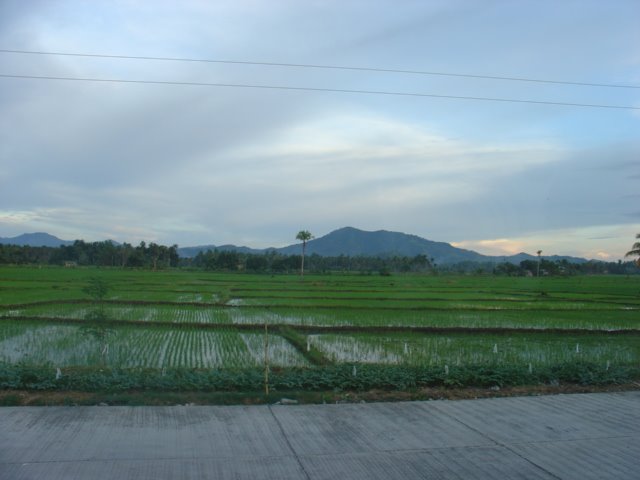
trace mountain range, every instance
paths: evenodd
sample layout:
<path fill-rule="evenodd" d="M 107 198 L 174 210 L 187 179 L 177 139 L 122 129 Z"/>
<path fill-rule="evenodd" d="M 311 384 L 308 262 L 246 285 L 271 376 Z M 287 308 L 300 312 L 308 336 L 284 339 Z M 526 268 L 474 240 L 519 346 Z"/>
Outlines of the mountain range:
<path fill-rule="evenodd" d="M 448 243 L 429 240 L 415 235 L 384 230 L 372 231 L 365 231 L 351 227 L 344 227 L 312 240 L 307 243 L 306 251 L 307 255 L 316 254 L 323 256 L 377 256 L 381 257 L 426 255 L 440 265 L 467 262 L 509 262 L 517 264 L 524 260 L 533 260 L 538 257 L 524 253 L 508 256 L 489 256 L 470 250 L 454 247 Z M 178 252 L 181 257 L 191 258 L 202 252 L 209 250 L 234 251 L 245 253 L 261 254 L 271 251 L 287 255 L 301 253 L 300 243 L 278 248 L 254 249 L 249 247 L 230 245 L 205 245 L 179 248 Z M 55 247 L 72 244 L 72 241 L 65 241 L 47 233 L 39 232 L 8 238 L 0 237 L 0 244 L 6 244 Z M 566 260 L 573 263 L 582 263 L 588 261 L 583 258 L 553 255 L 543 257 L 548 260 Z"/>

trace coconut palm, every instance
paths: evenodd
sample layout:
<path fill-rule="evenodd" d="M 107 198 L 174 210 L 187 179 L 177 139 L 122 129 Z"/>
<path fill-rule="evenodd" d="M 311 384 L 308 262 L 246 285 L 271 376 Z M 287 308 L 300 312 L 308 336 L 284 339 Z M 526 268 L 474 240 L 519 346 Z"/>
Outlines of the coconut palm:
<path fill-rule="evenodd" d="M 304 261 L 305 255 L 306 245 L 308 241 L 314 238 L 312 234 L 307 230 L 300 230 L 296 236 L 296 239 L 302 241 L 302 249 L 301 272 L 301 277 L 305 276 L 304 275 Z"/>
<path fill-rule="evenodd" d="M 631 250 L 625 254 L 625 257 L 634 256 L 638 256 L 640 257 L 640 241 L 636 241 L 633 245 Z M 639 267 L 640 265 L 640 259 L 639 257 L 636 261 Z M 636 239 L 640 239 L 640 233 L 639 233 L 637 234 L 636 235 Z"/>
<path fill-rule="evenodd" d="M 540 273 L 541 256 L 542 250 L 538 250 L 537 253 L 538 257 L 537 270 L 537 275 L 535 276 L 539 277 Z"/>

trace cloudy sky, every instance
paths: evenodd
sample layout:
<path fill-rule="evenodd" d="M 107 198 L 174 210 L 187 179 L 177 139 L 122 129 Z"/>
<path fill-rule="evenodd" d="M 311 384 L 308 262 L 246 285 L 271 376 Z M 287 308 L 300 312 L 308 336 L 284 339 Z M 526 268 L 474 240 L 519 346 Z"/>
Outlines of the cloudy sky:
<path fill-rule="evenodd" d="M 492 1 L 488 0 L 166 1 L 42 1 L 0 0 L 0 50 L 230 61 L 235 63 L 153 60 L 0 52 L 0 163 L 0 237 L 43 230 L 64 239 L 150 241 L 183 246 L 232 243 L 258 247 L 291 245 L 298 230 L 305 228 L 318 237 L 343 226 L 401 231 L 495 255 L 541 250 L 547 254 L 567 254 L 614 260 L 623 256 L 640 230 L 640 4 L 637 0 Z M 438 96 L 471 97 L 630 107 L 607 108 L 444 98 Z M 145 81 L 161 83 L 126 83 L 10 77 L 6 75 Z M 610 85 L 600 86 L 478 78 L 485 76 Z M 256 62 L 353 67 L 348 69 L 261 65 Z M 453 74 L 445 75 L 372 71 L 366 68 Z M 353 91 L 426 94 L 435 96 L 383 95 Z M 313 90 L 249 88 L 245 85 L 308 88 Z M 238 85 L 234 86 L 191 85 L 187 83 Z"/>

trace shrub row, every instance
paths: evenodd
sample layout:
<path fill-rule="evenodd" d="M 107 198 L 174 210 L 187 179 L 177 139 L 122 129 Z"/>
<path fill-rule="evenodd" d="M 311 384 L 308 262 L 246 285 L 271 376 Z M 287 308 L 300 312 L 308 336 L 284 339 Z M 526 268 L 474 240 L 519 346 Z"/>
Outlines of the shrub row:
<path fill-rule="evenodd" d="M 547 367 L 539 367 L 532 372 L 526 367 L 511 365 L 490 365 L 452 366 L 446 369 L 437 367 L 415 367 L 399 365 L 345 365 L 276 369 L 270 371 L 269 384 L 271 390 L 328 391 L 363 391 L 373 389 L 404 390 L 430 386 L 478 387 L 553 384 L 566 383 L 588 385 L 621 384 L 640 380 L 640 366 L 612 366 L 608 368 L 587 362 L 573 362 Z M 38 367 L 0 363 L 0 389 L 55 390 L 73 390 L 93 392 L 109 392 L 134 390 L 250 392 L 261 391 L 264 387 L 264 373 L 263 369 L 221 370 L 169 369 L 165 371 L 153 369 L 109 369 L 85 368 L 63 369 L 60 376 L 56 379 L 56 369 L 51 367 Z"/>

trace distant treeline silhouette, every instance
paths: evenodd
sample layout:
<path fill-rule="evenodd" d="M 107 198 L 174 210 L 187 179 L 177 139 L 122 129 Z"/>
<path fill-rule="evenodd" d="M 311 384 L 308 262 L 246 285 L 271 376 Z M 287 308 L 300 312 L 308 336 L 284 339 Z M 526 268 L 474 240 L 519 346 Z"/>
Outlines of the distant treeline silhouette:
<path fill-rule="evenodd" d="M 77 240 L 71 245 L 56 247 L 37 247 L 0 244 L 0 265 L 34 265 L 87 266 L 158 269 L 175 268 L 195 268 L 209 271 L 263 273 L 299 273 L 301 256 L 282 254 L 272 250 L 259 254 L 248 253 L 231 250 L 211 250 L 200 252 L 194 258 L 179 257 L 177 245 L 168 246 L 142 242 L 137 247 L 127 243 L 119 244 L 110 241 L 92 242 Z M 348 272 L 386 275 L 405 272 L 428 274 L 447 273 L 468 273 L 513 276 L 525 276 L 536 275 L 538 271 L 538 262 L 534 260 L 525 260 L 516 265 L 508 262 L 497 263 L 467 261 L 455 264 L 438 265 L 426 255 L 407 256 L 399 255 L 382 257 L 372 256 L 322 256 L 313 253 L 305 258 L 305 272 L 313 273 Z M 631 261 L 606 262 L 596 261 L 573 263 L 566 260 L 551 261 L 541 258 L 540 263 L 540 275 L 551 276 L 589 274 L 640 274 L 640 269 Z"/>

